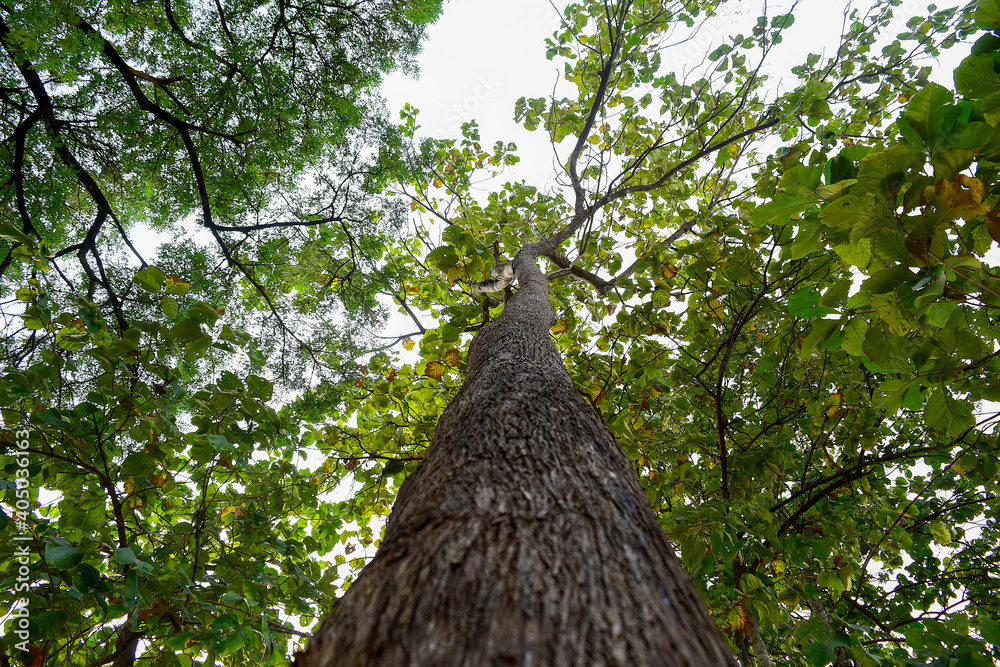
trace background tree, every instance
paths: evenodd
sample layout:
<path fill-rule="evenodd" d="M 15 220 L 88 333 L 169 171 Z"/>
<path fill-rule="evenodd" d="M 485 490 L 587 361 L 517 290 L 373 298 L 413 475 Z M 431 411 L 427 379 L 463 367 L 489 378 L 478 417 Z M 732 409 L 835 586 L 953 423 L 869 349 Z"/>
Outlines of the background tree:
<path fill-rule="evenodd" d="M 315 608 L 324 574 L 315 553 L 328 551 L 339 521 L 327 516 L 322 530 L 310 535 L 302 517 L 319 510 L 314 476 L 297 468 L 262 369 L 286 388 L 318 375 L 339 381 L 353 362 L 363 326 L 382 321 L 375 293 L 394 284 L 390 273 L 373 271 L 402 209 L 378 201 L 387 178 L 400 168 L 400 138 L 374 92 L 384 71 L 411 66 L 426 24 L 438 15 L 440 3 L 419 1 L 178 3 L 0 3 L 0 90 L 3 174 L 0 190 L 0 286 L 5 321 L 0 399 L 5 426 L 2 533 L 31 537 L 26 544 L 5 539 L 0 555 L 5 603 L 26 599 L 31 613 L 30 640 L 6 633 L 1 656 L 26 664 L 129 665 L 138 659 L 157 664 L 279 664 L 286 660 L 288 636 L 298 633 L 286 616 Z M 24 480 L 37 511 L 11 513 Z M 10 456 L 19 428 L 32 433 L 23 458 Z M 32 554 L 30 576 L 22 576 L 16 547 L 28 544 Z M 338 311 L 353 316 L 334 329 Z"/>

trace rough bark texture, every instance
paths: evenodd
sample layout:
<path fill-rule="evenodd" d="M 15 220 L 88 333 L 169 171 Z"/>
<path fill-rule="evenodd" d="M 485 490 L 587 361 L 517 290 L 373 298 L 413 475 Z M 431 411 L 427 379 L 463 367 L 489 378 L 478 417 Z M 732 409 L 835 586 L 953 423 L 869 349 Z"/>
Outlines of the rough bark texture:
<path fill-rule="evenodd" d="M 296 667 L 484 665 L 667 665 L 708 667 L 737 665 L 668 544 L 625 455 L 604 422 L 576 391 L 548 332 L 555 316 L 547 299 L 548 284 L 529 255 L 513 262 L 520 288 L 497 321 L 481 331 L 471 345 L 466 383 L 440 420 L 422 465 L 402 485 L 378 553 L 326 618 L 304 654 L 297 655 Z"/>

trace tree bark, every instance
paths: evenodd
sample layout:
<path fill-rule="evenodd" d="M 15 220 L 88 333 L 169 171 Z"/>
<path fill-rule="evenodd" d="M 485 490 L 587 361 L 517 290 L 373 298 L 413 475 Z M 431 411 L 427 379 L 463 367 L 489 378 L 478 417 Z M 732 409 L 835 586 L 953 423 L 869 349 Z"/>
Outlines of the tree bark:
<path fill-rule="evenodd" d="M 421 466 L 402 485 L 377 554 L 321 625 L 304 654 L 297 655 L 295 667 L 439 665 L 664 665 L 709 667 L 738 665 L 673 553 L 626 456 L 605 423 L 576 390 L 549 333 L 555 315 L 548 301 L 548 282 L 536 266 L 537 252 L 522 251 L 511 264 L 520 287 L 496 322 L 482 329 L 470 346 L 466 382 L 440 420 Z"/>

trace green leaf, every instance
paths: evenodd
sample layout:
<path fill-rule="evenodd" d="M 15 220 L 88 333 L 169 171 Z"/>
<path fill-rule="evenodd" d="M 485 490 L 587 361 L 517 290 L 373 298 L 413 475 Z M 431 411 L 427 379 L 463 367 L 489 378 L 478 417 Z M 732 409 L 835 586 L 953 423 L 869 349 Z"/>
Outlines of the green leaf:
<path fill-rule="evenodd" d="M 908 126 L 917 136 L 922 145 L 917 149 L 935 152 L 939 142 L 946 137 L 956 124 L 954 117 L 948 114 L 952 108 L 953 94 L 942 86 L 931 83 L 918 91 L 909 102 L 902 114 Z"/>
<path fill-rule="evenodd" d="M 779 193 L 774 200 L 755 209 L 749 221 L 756 226 L 761 226 L 777 224 L 787 224 L 793 215 L 797 215 L 806 210 L 816 202 L 816 197 L 803 194 L 792 195 L 787 193 Z"/>
<path fill-rule="evenodd" d="M 192 632 L 182 632 L 169 637 L 163 644 L 168 648 L 174 651 L 182 651 L 187 647 L 187 643 L 196 637 L 196 633 Z"/>
<path fill-rule="evenodd" d="M 190 281 L 178 277 L 174 275 L 168 275 L 165 280 L 166 294 L 182 296 L 187 293 L 191 287 Z"/>
<path fill-rule="evenodd" d="M 82 561 L 84 557 L 84 552 L 74 547 L 65 539 L 56 537 L 51 539 L 45 543 L 44 553 L 46 561 L 51 565 L 60 569 L 69 569 L 74 567 Z"/>
<path fill-rule="evenodd" d="M 869 192 L 877 194 L 887 194 L 897 192 L 905 181 L 907 172 L 920 166 L 923 162 L 923 157 L 912 152 L 904 146 L 896 145 L 879 152 L 870 153 L 860 160 L 858 178 L 858 185 Z"/>
<path fill-rule="evenodd" d="M 865 320 L 856 317 L 851 319 L 843 328 L 841 336 L 841 347 L 852 356 L 860 357 L 865 355 L 864 346 L 865 337 L 870 327 L 870 325 Z"/>
<path fill-rule="evenodd" d="M 825 225 L 838 229 L 853 229 L 869 222 L 872 218 L 875 201 L 874 196 L 866 193 L 849 195 L 835 200 L 822 208 L 819 215 Z"/>
<path fill-rule="evenodd" d="M 165 283 L 166 277 L 162 270 L 155 266 L 151 266 L 137 272 L 133 278 L 133 282 L 145 291 L 153 293 L 158 293 Z"/>
<path fill-rule="evenodd" d="M 56 342 L 62 348 L 68 351 L 72 351 L 81 349 L 89 343 L 90 337 L 86 330 L 85 326 L 78 324 L 73 324 L 59 330 L 56 335 Z"/>
<path fill-rule="evenodd" d="M 210 327 L 214 325 L 221 315 L 218 310 L 209 304 L 202 302 L 198 302 L 188 308 L 187 314 L 200 323 L 206 324 Z"/>
<path fill-rule="evenodd" d="M 153 565 L 147 562 L 139 560 L 132 549 L 128 547 L 115 549 L 115 559 L 118 563 L 130 565 L 137 567 L 142 571 L 146 572 L 150 572 L 154 569 Z"/>
<path fill-rule="evenodd" d="M 951 532 L 945 525 L 939 522 L 934 522 L 928 525 L 928 528 L 935 542 L 943 546 L 949 546 L 952 541 Z"/>
<path fill-rule="evenodd" d="M 800 289 L 792 294 L 788 299 L 787 308 L 789 313 L 796 317 L 803 318 L 820 317 L 837 312 L 835 309 L 829 308 L 821 305 L 822 296 L 820 292 L 810 289 Z"/>
<path fill-rule="evenodd" d="M 987 113 L 995 110 L 1000 102 L 1000 77 L 995 68 L 998 55 L 997 51 L 979 55 L 972 55 L 964 59 L 954 73 L 954 78 L 957 91 L 966 98 L 981 101 L 982 110 Z"/>
<path fill-rule="evenodd" d="M 172 318 L 176 317 L 179 313 L 179 305 L 176 299 L 169 296 L 164 296 L 161 301 L 161 308 L 163 312 L 167 317 Z"/>
<path fill-rule="evenodd" d="M 972 427 L 975 423 L 972 406 L 966 401 L 953 398 L 945 388 L 940 387 L 935 389 L 928 399 L 924 411 L 924 415 L 927 425 L 948 435 L 953 435 Z"/>
<path fill-rule="evenodd" d="M 914 278 L 914 274 L 911 272 L 910 268 L 904 265 L 895 265 L 879 271 L 863 282 L 861 286 L 861 291 L 868 294 L 875 295 L 892 291 L 899 285 Z"/>
<path fill-rule="evenodd" d="M 834 648 L 825 643 L 810 643 L 802 646 L 803 654 L 811 667 L 825 667 L 835 660 L 836 656 Z"/>
<path fill-rule="evenodd" d="M 821 305 L 834 308 L 842 304 L 849 292 L 853 281 L 849 278 L 844 278 L 836 283 L 825 292 L 821 301 Z"/>
<path fill-rule="evenodd" d="M 903 405 L 905 397 L 913 382 L 912 380 L 894 379 L 889 379 L 880 384 L 876 395 L 873 397 L 872 404 L 875 409 L 883 411 L 887 418 L 891 418 L 899 409 Z"/>
<path fill-rule="evenodd" d="M 818 346 L 821 349 L 827 349 L 827 342 L 830 341 L 830 347 L 836 348 L 839 344 L 839 340 L 831 341 L 834 336 L 839 336 L 839 328 L 840 320 L 834 319 L 822 319 L 815 322 L 809 334 L 803 339 L 801 348 L 799 354 L 800 358 L 807 359 Z"/>
<path fill-rule="evenodd" d="M 209 434 L 208 437 L 209 444 L 217 451 L 234 451 L 236 448 L 225 436 L 217 434 Z"/>
<path fill-rule="evenodd" d="M 136 606 L 139 597 L 138 570 L 132 569 L 126 574 L 123 591 L 123 598 L 128 606 Z"/>
<path fill-rule="evenodd" d="M 793 260 L 801 259 L 811 253 L 815 248 L 821 238 L 823 229 L 821 225 L 816 224 L 810 225 L 803 223 L 795 240 L 789 247 L 790 253 Z M 811 218 L 816 219 L 812 215 Z"/>
<path fill-rule="evenodd" d="M 122 463 L 122 470 L 133 477 L 151 476 L 157 469 L 157 465 L 153 458 L 147 453 L 140 451 L 129 455 Z"/>
<path fill-rule="evenodd" d="M 872 257 L 872 241 L 868 238 L 863 238 L 854 242 L 842 245 L 833 246 L 834 251 L 846 264 L 863 269 L 867 269 Z"/>
<path fill-rule="evenodd" d="M 975 20 L 977 26 L 985 30 L 996 30 L 1000 29 L 1000 0 L 978 0 L 974 16 Z"/>
<path fill-rule="evenodd" d="M 1 238 L 11 243 L 19 243 L 31 247 L 34 245 L 32 238 L 28 236 L 18 229 L 9 223 L 6 223 L 0 226 L 0 238 Z"/>
<path fill-rule="evenodd" d="M 992 619 L 988 617 L 981 611 L 977 623 L 977 629 L 984 639 L 996 647 L 1000 647 L 1000 625 Z"/>
<path fill-rule="evenodd" d="M 923 395 L 918 384 L 914 383 L 910 387 L 907 392 L 903 402 L 903 407 L 913 410 L 918 410 L 924 406 Z"/>
<path fill-rule="evenodd" d="M 53 611 L 36 611 L 32 612 L 29 618 L 29 626 L 34 636 L 47 640 L 56 640 L 62 638 L 62 629 L 70 615 L 68 612 L 57 610 Z"/>

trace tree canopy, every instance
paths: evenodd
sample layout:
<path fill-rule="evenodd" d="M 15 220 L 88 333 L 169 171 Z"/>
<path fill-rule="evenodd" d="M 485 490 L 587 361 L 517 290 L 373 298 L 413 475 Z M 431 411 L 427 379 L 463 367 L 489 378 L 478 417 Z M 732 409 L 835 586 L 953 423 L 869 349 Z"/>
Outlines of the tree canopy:
<path fill-rule="evenodd" d="M 519 159 L 513 143 L 484 146 L 473 122 L 458 140 L 419 140 L 416 109 L 405 108 L 398 128 L 350 95 L 308 111 L 310 85 L 371 87 L 391 62 L 353 57 L 379 29 L 396 35 L 404 62 L 434 8 L 416 4 L 402 14 L 371 4 L 385 24 L 342 19 L 360 32 L 308 22 L 341 10 L 337 4 L 228 8 L 129 5 L 95 16 L 63 4 L 65 14 L 2 7 L 6 166 L 3 285 L 24 307 L 9 308 L 1 398 L 8 447 L 26 429 L 30 499 L 44 488 L 59 496 L 14 522 L 16 458 L 7 463 L 0 558 L 13 591 L 18 564 L 12 535 L 30 534 L 31 661 L 46 653 L 84 666 L 133 636 L 165 665 L 282 663 L 288 636 L 314 624 L 362 566 L 402 479 L 418 465 L 437 421 L 461 382 L 471 335 L 504 306 L 477 287 L 526 244 L 541 242 L 557 321 L 552 332 L 578 389 L 603 416 L 624 446 L 666 533 L 743 664 L 990 665 L 1000 656 L 997 409 L 1000 284 L 993 247 L 1000 235 L 1000 5 L 990 0 L 901 17 L 898 0 L 844 7 L 841 42 L 827 54 L 801 54 L 779 87 L 765 75 L 802 8 L 761 16 L 748 31 L 715 43 L 694 75 L 673 70 L 669 49 L 724 13 L 722 2 L 570 2 L 547 48 L 564 81 L 550 98 L 522 98 L 513 112 L 526 129 L 547 133 L 558 159 L 558 187 L 510 181 L 481 194 L 476 183 Z M 378 292 L 393 300 L 420 332 L 362 356 L 350 323 L 379 317 Z M 127 257 L 131 228 L 183 229 L 194 216 L 213 242 L 168 241 L 151 260 Z M 303 379 L 295 396 L 273 395 L 272 380 Z M 275 74 L 304 85 L 299 99 L 274 82 Z M 335 298 L 347 315 L 339 331 L 329 326 Z M 316 47 L 321 38 L 347 41 L 340 53 Z M 934 70 L 944 54 L 955 57 L 954 75 Z M 327 493 L 347 486 L 349 499 L 329 502 Z M 86 58 L 64 59 L 58 49 L 75 49 Z"/>

